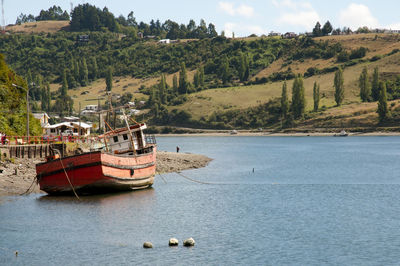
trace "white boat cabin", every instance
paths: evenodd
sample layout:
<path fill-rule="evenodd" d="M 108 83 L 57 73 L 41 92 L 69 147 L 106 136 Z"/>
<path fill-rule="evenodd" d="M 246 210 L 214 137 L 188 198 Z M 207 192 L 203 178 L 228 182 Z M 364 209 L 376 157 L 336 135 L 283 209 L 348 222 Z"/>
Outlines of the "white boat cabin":
<path fill-rule="evenodd" d="M 106 134 L 107 141 L 107 145 L 109 152 L 116 154 L 126 153 L 132 151 L 132 141 L 134 144 L 135 151 L 141 150 L 147 146 L 146 142 L 145 137 L 142 131 L 147 128 L 146 124 L 136 125 L 130 126 L 130 132 L 129 131 L 128 128 L 122 128 L 112 132 Z M 129 136 L 130 133 L 132 134 L 132 140 Z"/>

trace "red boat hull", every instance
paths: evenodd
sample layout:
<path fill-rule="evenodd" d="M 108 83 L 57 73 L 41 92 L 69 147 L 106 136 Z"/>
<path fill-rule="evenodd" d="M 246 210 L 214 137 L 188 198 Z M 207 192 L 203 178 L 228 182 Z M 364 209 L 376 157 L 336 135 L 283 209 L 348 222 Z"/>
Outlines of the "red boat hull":
<path fill-rule="evenodd" d="M 106 192 L 148 188 L 153 185 L 156 166 L 156 147 L 153 145 L 153 151 L 148 153 L 136 155 L 115 155 L 98 151 L 86 153 L 54 160 L 36 165 L 37 179 L 41 189 L 49 194 L 71 193 L 73 189 L 78 193 L 82 194 L 89 193 L 102 193 Z"/>

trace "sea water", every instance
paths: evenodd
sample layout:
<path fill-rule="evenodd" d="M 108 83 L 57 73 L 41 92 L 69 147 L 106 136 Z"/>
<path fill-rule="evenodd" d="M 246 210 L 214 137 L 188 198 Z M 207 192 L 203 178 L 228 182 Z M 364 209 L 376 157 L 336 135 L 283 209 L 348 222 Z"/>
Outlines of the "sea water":
<path fill-rule="evenodd" d="M 214 159 L 206 168 L 184 171 L 184 175 L 193 179 L 212 184 L 201 184 L 190 181 L 175 173 L 162 175 L 166 182 L 158 175 L 152 189 L 126 193 L 82 197 L 80 201 L 72 197 L 51 197 L 40 194 L 2 198 L 0 206 L 0 265 L 256 265 L 399 265 L 400 259 L 400 137 L 236 137 L 159 137 L 158 142 L 159 150 L 174 151 L 178 145 L 181 151 L 206 155 Z M 182 247 L 182 241 L 192 236 L 197 243 L 191 248 Z M 168 241 L 173 236 L 181 241 L 179 247 L 168 247 Z M 145 250 L 142 246 L 145 241 L 153 242 L 154 249 Z"/>

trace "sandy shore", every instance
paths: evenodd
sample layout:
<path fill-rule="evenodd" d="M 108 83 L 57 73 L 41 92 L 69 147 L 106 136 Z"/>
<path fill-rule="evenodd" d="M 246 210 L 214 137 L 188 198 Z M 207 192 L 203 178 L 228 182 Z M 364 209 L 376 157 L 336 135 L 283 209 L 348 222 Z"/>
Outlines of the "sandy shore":
<path fill-rule="evenodd" d="M 42 161 L 37 159 L 15 159 L 14 163 L 6 162 L 0 162 L 0 196 L 20 195 L 25 192 L 32 186 L 29 192 L 32 193 L 41 193 L 38 185 L 34 182 L 36 175 L 35 164 Z M 186 153 L 176 153 L 159 151 L 157 154 L 157 173 L 165 173 L 176 172 L 189 169 L 194 169 L 204 167 L 212 160 L 206 156 Z"/>
<path fill-rule="evenodd" d="M 237 134 L 214 132 L 206 132 L 202 133 L 195 133 L 173 134 L 156 134 L 156 138 L 161 136 L 164 137 L 229 137 L 258 137 L 262 136 L 267 137 L 265 136 L 272 137 L 303 137 L 314 136 L 329 137 L 333 136 L 338 133 L 320 132 L 314 132 L 306 133 L 308 132 L 285 133 L 258 132 L 238 132 Z M 400 132 L 348 132 L 349 136 L 400 136 Z"/>

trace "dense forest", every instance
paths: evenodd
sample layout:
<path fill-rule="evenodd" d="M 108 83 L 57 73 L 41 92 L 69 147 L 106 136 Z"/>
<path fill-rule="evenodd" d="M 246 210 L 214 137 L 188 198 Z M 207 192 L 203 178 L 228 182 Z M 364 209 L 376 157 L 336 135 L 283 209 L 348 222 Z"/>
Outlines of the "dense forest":
<path fill-rule="evenodd" d="M 8 67 L 4 60 L 3 54 L 0 54 L 0 127 L 0 131 L 8 135 L 26 135 L 26 102 L 25 98 L 26 92 L 21 88 L 27 88 L 27 84 L 25 80 Z M 35 119 L 31 116 L 30 131 L 32 135 L 41 135 L 41 129 L 39 121 Z"/>

